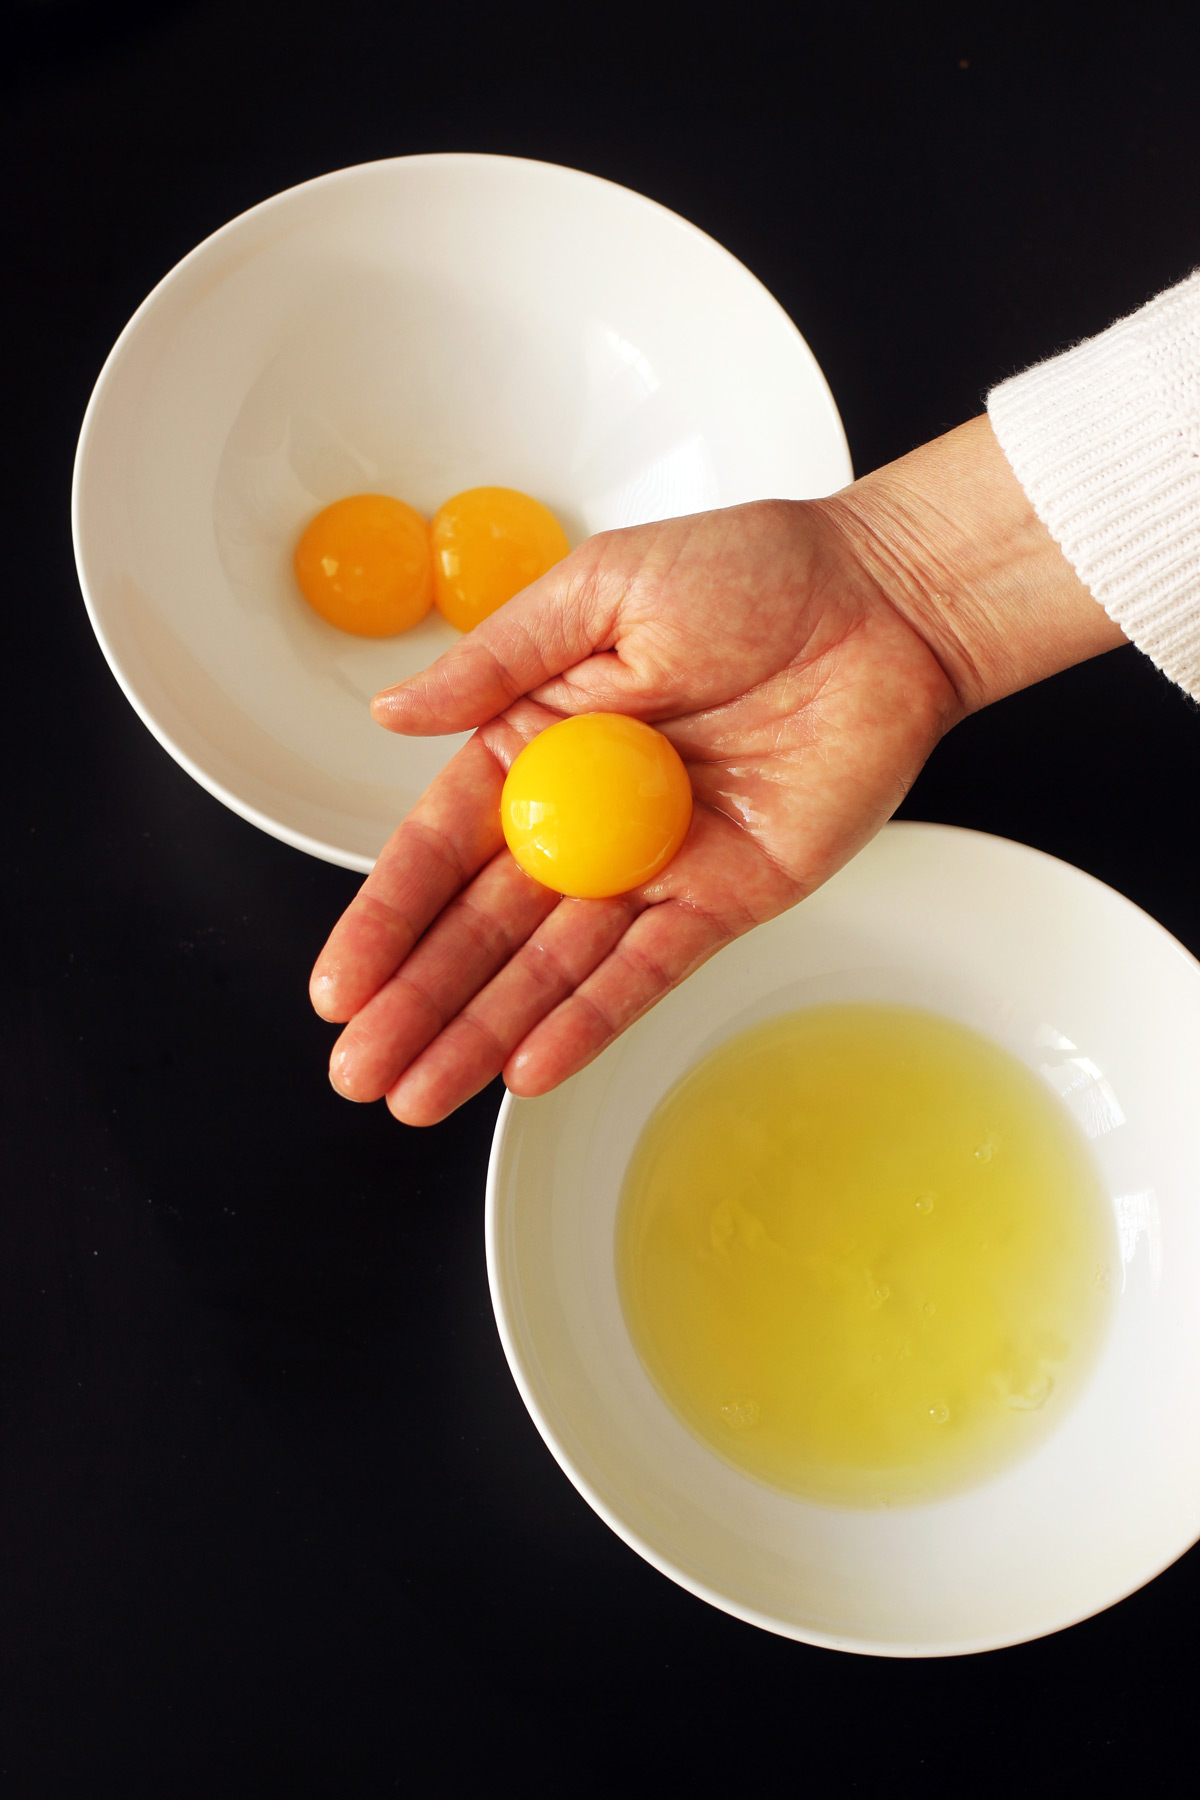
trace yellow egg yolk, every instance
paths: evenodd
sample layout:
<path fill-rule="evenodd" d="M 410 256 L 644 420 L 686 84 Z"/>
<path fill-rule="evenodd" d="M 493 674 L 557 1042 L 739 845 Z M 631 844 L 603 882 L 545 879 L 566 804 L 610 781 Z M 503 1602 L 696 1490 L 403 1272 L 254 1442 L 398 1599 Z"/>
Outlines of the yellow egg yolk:
<path fill-rule="evenodd" d="M 329 623 L 353 634 L 370 637 L 390 636 L 410 628 L 426 615 L 433 601 L 433 578 L 426 521 L 416 510 L 393 497 L 363 493 L 335 502 L 316 515 L 303 532 L 294 555 L 295 575 L 306 601 Z"/>
<path fill-rule="evenodd" d="M 477 487 L 450 498 L 438 511 L 430 525 L 436 605 L 451 624 L 466 632 L 565 557 L 570 549 L 563 528 L 544 505 L 519 491 L 502 487 Z"/>
<path fill-rule="evenodd" d="M 507 845 L 523 870 L 544 885 L 570 897 L 601 898 L 621 894 L 652 879 L 675 856 L 687 833 L 692 811 L 692 793 L 686 770 L 676 750 L 662 734 L 641 721 L 618 714 L 594 713 L 565 718 L 534 738 L 513 762 L 501 793 L 501 819 Z"/>

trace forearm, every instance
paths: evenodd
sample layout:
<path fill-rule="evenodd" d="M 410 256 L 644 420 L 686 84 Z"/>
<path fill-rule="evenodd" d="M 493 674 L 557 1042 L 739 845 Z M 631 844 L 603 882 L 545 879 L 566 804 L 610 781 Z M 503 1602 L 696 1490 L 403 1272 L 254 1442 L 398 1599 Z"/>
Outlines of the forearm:
<path fill-rule="evenodd" d="M 862 479 L 818 505 L 830 525 L 850 542 L 863 567 L 894 607 L 930 644 L 967 713 L 1125 641 L 1123 634 L 1086 587 L 1035 512 L 984 414 Z"/>
<path fill-rule="evenodd" d="M 831 524 L 850 537 L 883 593 L 923 632 L 968 710 L 1128 638 L 1176 683 L 1200 700 L 1200 271 L 1098 335 L 1002 383 L 988 396 L 988 414 L 868 477 L 824 505 Z"/>

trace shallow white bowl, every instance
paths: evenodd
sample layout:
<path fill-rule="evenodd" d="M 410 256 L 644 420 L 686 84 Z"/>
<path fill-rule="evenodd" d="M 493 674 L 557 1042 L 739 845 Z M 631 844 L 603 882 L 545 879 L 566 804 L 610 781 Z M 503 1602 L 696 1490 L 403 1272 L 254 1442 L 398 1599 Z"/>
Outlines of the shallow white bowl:
<path fill-rule="evenodd" d="M 605 181 L 561 167 L 503 157 L 451 154 L 398 159 L 347 169 L 283 193 L 231 222 L 183 260 L 141 306 L 107 360 L 86 413 L 74 472 L 73 521 L 78 571 L 97 636 L 124 692 L 162 745 L 219 800 L 283 840 L 346 867 L 368 869 L 387 836 L 462 739 L 400 740 L 372 724 L 366 704 L 377 689 L 426 665 L 457 635 L 435 615 L 404 637 L 380 641 L 347 637 L 312 614 L 294 588 L 289 559 L 300 529 L 318 508 L 357 490 L 388 490 L 429 514 L 455 491 L 485 482 L 518 487 L 547 502 L 575 542 L 598 530 L 769 496 L 805 498 L 836 490 L 852 476 L 843 431 L 827 386 L 801 335 L 760 283 L 716 242 L 660 206 Z"/>
<path fill-rule="evenodd" d="M 881 1655 L 942 1655 L 993 1648 L 1039 1636 L 1095 1613 L 1150 1579 L 1200 1536 L 1200 1156 L 1196 1128 L 1200 1073 L 1200 966 L 1159 926 L 1115 892 L 1062 862 L 1004 840 L 948 827 L 894 824 L 804 905 L 725 950 L 561 1090 L 536 1101 L 505 1099 L 496 1131 L 488 1182 L 487 1251 L 493 1300 L 505 1351 L 527 1406 L 554 1455 L 586 1500 L 629 1545 L 683 1587 L 746 1621 L 816 1644 Z M 989 1483 L 940 1503 L 872 1512 L 809 1505 L 736 1472 L 697 1440 L 661 1399 L 630 1344 L 619 1303 L 614 1263 L 614 1221 L 621 1180 L 636 1140 L 654 1106 L 689 1066 L 733 1033 L 788 1008 L 838 1000 L 887 1000 L 930 1007 L 986 1033 L 1042 1075 L 1085 1128 L 1113 1208 L 1119 1262 L 1111 1271 L 1114 1324 L 1088 1387 L 1039 1450 Z"/>

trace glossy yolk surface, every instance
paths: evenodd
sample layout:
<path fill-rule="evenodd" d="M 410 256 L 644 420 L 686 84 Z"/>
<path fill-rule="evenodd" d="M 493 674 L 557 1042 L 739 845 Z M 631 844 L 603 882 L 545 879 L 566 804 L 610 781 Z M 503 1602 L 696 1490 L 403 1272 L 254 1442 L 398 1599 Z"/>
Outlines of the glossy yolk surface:
<path fill-rule="evenodd" d="M 327 622 L 349 632 L 368 637 L 390 636 L 414 626 L 429 611 L 433 597 L 433 579 L 427 527 L 423 516 L 403 502 L 385 495 L 361 494 L 335 502 L 316 515 L 301 536 L 294 555 L 295 575 L 305 599 Z"/>
<path fill-rule="evenodd" d="M 565 532 L 549 510 L 538 501 L 518 491 L 501 487 L 480 487 L 464 491 L 448 500 L 436 514 L 429 529 L 433 555 L 436 605 L 449 622 L 466 632 L 567 555 L 569 547 Z"/>
<path fill-rule="evenodd" d="M 600 898 L 623 893 L 653 878 L 677 852 L 687 833 L 692 811 L 692 793 L 686 770 L 672 744 L 649 725 L 622 715 L 597 713 L 570 717 L 551 726 L 530 742 L 514 761 L 502 790 L 501 815 L 506 842 L 523 870 L 544 885 L 571 897 Z"/>

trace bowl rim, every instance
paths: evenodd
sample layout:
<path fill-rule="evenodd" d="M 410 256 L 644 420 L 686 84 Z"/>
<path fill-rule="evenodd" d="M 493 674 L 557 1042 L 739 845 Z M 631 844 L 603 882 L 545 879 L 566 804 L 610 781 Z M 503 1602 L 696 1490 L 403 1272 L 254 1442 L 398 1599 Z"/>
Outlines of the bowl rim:
<path fill-rule="evenodd" d="M 627 1546 L 669 1580 L 734 1618 L 799 1643 L 866 1656 L 919 1659 L 972 1655 L 1033 1642 L 1093 1618 L 1148 1585 L 1200 1541 L 1200 1493 L 1194 1532 L 1161 1558 L 1156 1557 L 1136 1580 L 1119 1584 L 1081 1610 L 1070 1609 L 1018 1633 L 1004 1632 L 932 1643 L 880 1642 L 796 1625 L 738 1601 L 682 1569 L 657 1550 L 598 1493 L 561 1444 L 539 1402 L 508 1315 L 501 1241 L 501 1169 L 510 1123 L 519 1098 L 506 1090 L 496 1119 L 487 1170 L 484 1225 L 487 1272 L 494 1317 L 504 1354 L 523 1402 L 552 1457 L 586 1503 Z M 931 822 L 889 820 L 882 832 L 926 833 L 962 839 L 983 839 L 1002 844 L 1024 857 L 1065 870 L 1078 881 L 1115 899 L 1200 973 L 1200 962 L 1159 921 L 1113 887 L 1069 862 L 1016 840 L 966 827 Z"/>
<path fill-rule="evenodd" d="M 70 519 L 76 573 L 91 626 L 109 668 L 130 705 L 157 742 L 198 785 L 244 820 L 292 847 L 327 862 L 365 874 L 373 867 L 375 859 L 340 847 L 274 819 L 201 766 L 156 717 L 123 668 L 91 590 L 87 574 L 83 495 L 86 467 L 100 414 L 117 370 L 149 315 L 199 261 L 248 222 L 294 202 L 299 195 L 354 182 L 368 172 L 403 166 L 510 166 L 551 172 L 553 176 L 611 190 L 705 244 L 732 263 L 788 325 L 808 366 L 842 447 L 849 480 L 854 475 L 843 422 L 824 372 L 799 327 L 758 276 L 714 237 L 667 206 L 616 181 L 568 165 L 511 155 L 460 150 L 425 152 L 347 165 L 285 188 L 238 213 L 200 241 L 159 279 L 126 322 L 101 366 L 83 414 L 72 469 Z"/>

